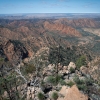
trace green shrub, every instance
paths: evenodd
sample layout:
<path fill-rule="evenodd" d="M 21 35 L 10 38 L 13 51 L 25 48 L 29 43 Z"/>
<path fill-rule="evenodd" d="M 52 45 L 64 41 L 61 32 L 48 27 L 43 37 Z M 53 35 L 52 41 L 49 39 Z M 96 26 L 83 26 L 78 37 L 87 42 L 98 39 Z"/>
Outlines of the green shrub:
<path fill-rule="evenodd" d="M 27 74 L 30 73 L 34 73 L 32 72 L 36 71 L 36 67 L 32 64 L 27 64 L 25 70 Z"/>
<path fill-rule="evenodd" d="M 44 86 L 45 84 L 46 83 L 42 80 L 40 84 L 40 85 Z"/>
<path fill-rule="evenodd" d="M 74 79 L 74 81 L 76 84 L 79 90 L 86 91 L 87 91 L 87 84 L 90 84 L 89 81 L 78 79 L 80 78 L 76 76 Z"/>
<path fill-rule="evenodd" d="M 46 85 L 44 81 L 43 80 L 40 82 L 40 86 L 43 91 L 46 87 Z"/>
<path fill-rule="evenodd" d="M 55 77 L 51 76 L 48 76 L 47 82 L 53 84 L 57 85 L 56 84 L 56 82 Z"/>
<path fill-rule="evenodd" d="M 0 62 L 3 62 L 4 60 L 5 59 L 0 57 Z"/>
<path fill-rule="evenodd" d="M 91 77 L 90 79 L 86 79 L 85 82 L 87 86 L 89 85 L 93 85 L 91 84 L 95 82 L 94 81 Z"/>
<path fill-rule="evenodd" d="M 58 93 L 57 92 L 53 92 L 52 97 L 53 100 L 57 100 L 58 98 Z"/>
<path fill-rule="evenodd" d="M 84 84 L 77 84 L 78 89 L 83 91 L 87 91 L 87 86 Z"/>
<path fill-rule="evenodd" d="M 71 73 L 75 73 L 75 69 L 71 67 L 70 70 Z"/>
<path fill-rule="evenodd" d="M 62 79 L 58 82 L 62 85 L 67 85 L 67 83 L 63 80 Z"/>
<path fill-rule="evenodd" d="M 51 83 L 52 85 L 56 85 L 60 82 L 61 78 L 61 75 L 56 75 L 58 76 L 49 76 L 47 80 L 47 82 Z"/>
<path fill-rule="evenodd" d="M 5 59 L 0 57 L 0 66 L 4 63 Z"/>
<path fill-rule="evenodd" d="M 72 87 L 75 83 L 72 81 L 68 81 L 70 82 L 66 83 L 68 86 Z"/>
<path fill-rule="evenodd" d="M 74 80 L 75 83 L 78 84 L 84 84 L 86 82 L 84 80 L 80 80 L 79 77 L 75 77 Z"/>
<path fill-rule="evenodd" d="M 44 100 L 45 97 L 43 93 L 39 92 L 38 95 L 37 95 L 39 100 Z"/>
<path fill-rule="evenodd" d="M 56 75 L 55 79 L 58 84 L 61 79 L 61 75 Z"/>
<path fill-rule="evenodd" d="M 85 56 L 81 56 L 81 57 L 77 59 L 76 64 L 77 68 L 79 69 L 81 66 L 86 65 L 86 57 Z"/>

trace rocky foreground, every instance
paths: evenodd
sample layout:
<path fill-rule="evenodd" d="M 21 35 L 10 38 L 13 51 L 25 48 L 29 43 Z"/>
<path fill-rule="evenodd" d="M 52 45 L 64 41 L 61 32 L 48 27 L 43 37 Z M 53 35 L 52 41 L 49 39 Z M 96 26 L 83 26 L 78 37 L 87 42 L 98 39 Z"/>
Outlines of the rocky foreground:
<path fill-rule="evenodd" d="M 77 69 L 77 67 L 74 62 L 70 62 L 68 66 L 63 66 L 60 64 L 59 63 L 56 67 L 55 64 L 50 64 L 46 67 L 44 68 L 36 75 L 32 73 L 33 74 L 28 74 L 28 80 L 27 78 L 23 76 L 26 80 L 26 83 L 22 84 L 22 85 L 17 87 L 20 92 L 21 97 L 25 95 L 26 95 L 24 99 L 27 100 L 99 100 L 100 96 L 99 91 L 100 87 L 93 79 L 88 73 L 88 68 L 90 67 L 83 66 L 79 68 L 81 69 Z M 5 92 L 4 95 L 4 97 L 7 97 L 7 92 Z M 56 73 L 56 68 L 58 65 L 58 73 Z M 20 68 L 21 68 L 21 66 L 17 66 Z M 19 74 L 17 70 L 17 74 Z"/>

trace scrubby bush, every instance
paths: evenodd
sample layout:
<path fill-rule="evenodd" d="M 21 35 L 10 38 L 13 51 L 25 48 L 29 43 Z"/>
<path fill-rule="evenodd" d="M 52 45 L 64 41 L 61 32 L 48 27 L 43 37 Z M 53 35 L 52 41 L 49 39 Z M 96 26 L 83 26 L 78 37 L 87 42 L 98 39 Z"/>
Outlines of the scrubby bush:
<path fill-rule="evenodd" d="M 40 82 L 40 86 L 42 90 L 43 92 L 46 87 L 46 85 L 44 81 L 43 80 Z"/>
<path fill-rule="evenodd" d="M 62 85 L 67 85 L 67 83 L 63 80 L 62 79 L 58 82 Z"/>
<path fill-rule="evenodd" d="M 44 100 L 45 98 L 44 94 L 40 92 L 37 94 L 39 100 Z"/>
<path fill-rule="evenodd" d="M 56 81 L 54 77 L 52 76 L 48 76 L 47 81 L 49 83 L 56 85 Z"/>
<path fill-rule="evenodd" d="M 0 62 L 3 62 L 4 60 L 5 59 L 0 57 Z"/>
<path fill-rule="evenodd" d="M 91 77 L 90 79 L 86 79 L 85 82 L 87 86 L 90 85 L 91 85 L 95 82 L 94 81 Z"/>
<path fill-rule="evenodd" d="M 87 91 L 87 86 L 84 84 L 77 84 L 78 89 L 83 91 Z"/>
<path fill-rule="evenodd" d="M 71 67 L 70 70 L 71 73 L 75 73 L 75 69 Z"/>
<path fill-rule="evenodd" d="M 87 87 L 86 80 L 79 79 L 79 77 L 77 75 L 74 79 L 74 81 L 76 84 L 79 90 L 86 91 L 87 91 Z"/>
<path fill-rule="evenodd" d="M 61 79 L 61 75 L 56 75 L 55 79 L 57 83 L 59 83 Z"/>
<path fill-rule="evenodd" d="M 82 56 L 81 57 L 77 59 L 76 64 L 78 70 L 81 66 L 86 65 L 86 57 L 84 55 Z"/>
<path fill-rule="evenodd" d="M 27 64 L 25 68 L 26 73 L 28 74 L 29 73 L 34 73 L 32 72 L 36 71 L 36 67 L 32 64 Z"/>
<path fill-rule="evenodd" d="M 77 84 L 84 84 L 86 82 L 84 80 L 80 80 L 79 77 L 76 76 L 74 79 L 74 82 Z"/>
<path fill-rule="evenodd" d="M 51 85 L 56 85 L 60 82 L 61 78 L 61 75 L 56 75 L 58 76 L 48 76 L 47 82 L 53 84 Z"/>
<path fill-rule="evenodd" d="M 57 100 L 58 98 L 58 93 L 57 92 L 53 92 L 52 94 L 52 98 L 53 100 Z"/>
<path fill-rule="evenodd" d="M 72 81 L 68 81 L 70 82 L 66 83 L 68 86 L 72 87 L 75 83 Z"/>

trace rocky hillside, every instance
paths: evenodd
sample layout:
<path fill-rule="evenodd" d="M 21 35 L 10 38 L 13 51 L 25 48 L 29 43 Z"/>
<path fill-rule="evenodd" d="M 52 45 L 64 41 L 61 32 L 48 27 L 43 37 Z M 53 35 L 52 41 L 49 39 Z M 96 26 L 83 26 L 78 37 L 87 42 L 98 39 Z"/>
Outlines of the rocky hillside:
<path fill-rule="evenodd" d="M 99 26 L 97 22 L 98 21 L 96 21 L 92 19 L 65 19 L 61 18 L 63 19 L 32 19 L 14 20 L 10 20 L 4 19 L 0 21 L 0 35 L 2 38 L 6 38 L 8 40 L 14 41 L 14 43 L 15 43 L 16 40 L 18 44 L 19 43 L 23 44 L 23 46 L 28 52 L 28 53 L 30 56 L 34 54 L 33 53 L 37 52 L 41 47 L 50 47 L 54 46 L 56 47 L 59 43 L 66 48 L 71 46 L 72 45 L 80 46 L 81 45 L 85 47 L 87 46 L 85 45 L 94 45 L 98 43 L 94 42 L 95 41 L 95 37 L 85 32 L 85 29 L 84 31 L 80 31 L 81 28 L 79 29 L 76 28 L 79 27 L 97 27 Z M 1 39 L 2 43 L 6 40 Z M 12 44 L 15 46 L 16 48 L 15 44 Z M 93 46 L 89 47 L 90 48 Z M 7 44 L 6 46 L 8 46 Z"/>
<path fill-rule="evenodd" d="M 100 26 L 98 22 L 92 19 L 71 19 L 71 20 L 64 18 L 65 19 L 60 19 L 56 20 L 57 23 L 61 23 L 66 24 L 70 26 L 81 28 L 82 27 L 89 27 L 87 28 L 92 27 L 92 28 L 99 27 Z"/>
<path fill-rule="evenodd" d="M 25 59 L 23 58 L 29 57 L 29 51 L 27 50 L 26 49 L 21 43 L 17 41 L 13 41 L 5 38 L 0 37 L 0 56 L 5 57 L 5 60 L 7 60 L 13 63 L 15 63 L 19 61 L 21 59 Z"/>
<path fill-rule="evenodd" d="M 62 23 L 50 23 L 46 21 L 45 23 L 44 21 L 44 28 L 46 28 L 46 30 L 51 31 L 58 31 L 60 33 L 66 34 L 70 36 L 82 37 L 81 36 L 81 34 L 75 29 L 69 26 L 61 24 Z"/>
<path fill-rule="evenodd" d="M 98 36 L 100 36 L 100 29 L 98 28 L 99 29 L 93 28 L 83 28 L 84 31 L 92 33 Z"/>

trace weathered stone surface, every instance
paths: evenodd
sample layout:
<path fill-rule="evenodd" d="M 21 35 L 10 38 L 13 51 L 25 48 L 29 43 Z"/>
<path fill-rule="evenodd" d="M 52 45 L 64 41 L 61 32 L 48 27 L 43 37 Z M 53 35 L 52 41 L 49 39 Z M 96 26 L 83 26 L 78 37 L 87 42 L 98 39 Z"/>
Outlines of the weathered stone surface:
<path fill-rule="evenodd" d="M 68 66 L 68 69 L 69 71 L 71 67 L 75 69 L 76 67 L 75 63 L 74 62 L 70 62 Z"/>
<path fill-rule="evenodd" d="M 54 64 L 49 64 L 48 66 L 48 70 L 53 70 L 55 66 Z"/>
<path fill-rule="evenodd" d="M 63 66 L 63 69 L 66 70 L 68 69 L 68 66 Z"/>
<path fill-rule="evenodd" d="M 64 100 L 88 100 L 88 96 L 85 95 L 81 93 L 78 89 L 76 85 L 72 86 L 71 88 L 69 88 L 66 90 L 66 94 Z"/>
<path fill-rule="evenodd" d="M 78 89 L 76 85 L 74 85 L 70 88 L 66 87 L 67 86 L 62 86 L 62 88 L 59 93 L 60 94 L 64 97 L 60 97 L 56 100 L 88 100 L 88 96 L 85 95 L 81 93 Z"/>
<path fill-rule="evenodd" d="M 64 96 L 66 95 L 68 87 L 64 86 L 63 85 L 59 93 Z"/>
<path fill-rule="evenodd" d="M 84 74 L 87 74 L 88 72 L 88 68 L 84 66 L 80 67 L 80 71 Z"/>
<path fill-rule="evenodd" d="M 63 99 L 65 98 L 61 97 L 56 100 L 65 100 Z"/>

